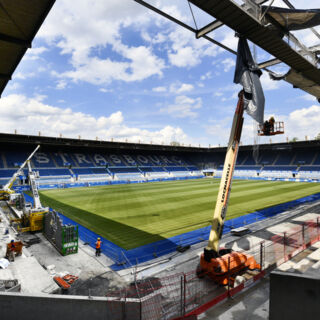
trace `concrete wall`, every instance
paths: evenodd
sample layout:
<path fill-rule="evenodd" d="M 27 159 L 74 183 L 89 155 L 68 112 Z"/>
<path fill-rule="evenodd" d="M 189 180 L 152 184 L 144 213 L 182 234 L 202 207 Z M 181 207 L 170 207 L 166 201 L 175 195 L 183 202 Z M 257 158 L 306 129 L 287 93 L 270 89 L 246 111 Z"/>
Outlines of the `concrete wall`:
<path fill-rule="evenodd" d="M 0 292 L 0 319 L 13 320 L 19 319 L 24 320 L 62 320 L 66 319 L 71 320 L 121 320 L 128 319 L 137 320 L 141 318 L 141 310 L 140 301 L 128 301 L 99 297 L 90 298 L 86 297 L 62 295 L 23 295 L 19 293 L 6 293 Z"/>
<path fill-rule="evenodd" d="M 320 319 L 320 275 L 318 272 L 313 275 L 307 275 L 285 272 L 275 271 L 270 274 L 270 307 L 269 320 L 283 320 L 288 319 L 292 320 Z"/>

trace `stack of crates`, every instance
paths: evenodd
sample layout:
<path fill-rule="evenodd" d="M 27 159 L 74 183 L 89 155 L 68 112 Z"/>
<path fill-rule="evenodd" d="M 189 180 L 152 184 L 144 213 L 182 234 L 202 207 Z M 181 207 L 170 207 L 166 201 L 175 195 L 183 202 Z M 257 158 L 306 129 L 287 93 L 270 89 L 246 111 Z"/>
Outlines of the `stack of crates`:
<path fill-rule="evenodd" d="M 44 227 L 43 232 L 47 239 L 53 244 L 60 254 L 65 255 L 63 256 L 73 254 L 78 252 L 78 225 L 63 225 L 63 223 L 57 212 L 53 211 L 48 212 L 45 216 L 44 221 Z"/>
<path fill-rule="evenodd" d="M 67 225 L 62 227 L 62 243 L 61 254 L 65 256 L 66 255 L 73 254 L 78 252 L 78 225 Z"/>

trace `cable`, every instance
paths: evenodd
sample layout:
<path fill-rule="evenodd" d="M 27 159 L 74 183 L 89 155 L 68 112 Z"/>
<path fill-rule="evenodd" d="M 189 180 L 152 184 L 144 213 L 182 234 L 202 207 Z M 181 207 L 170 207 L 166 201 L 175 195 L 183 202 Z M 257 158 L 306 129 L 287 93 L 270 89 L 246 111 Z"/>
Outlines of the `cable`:
<path fill-rule="evenodd" d="M 189 0 L 187 0 L 191 13 L 193 18 L 196 29 L 197 31 L 198 29 L 197 24 L 194 16 L 192 8 L 190 4 Z"/>
<path fill-rule="evenodd" d="M 262 15 L 261 15 L 260 20 L 261 22 L 267 12 L 273 3 L 275 1 L 273 0 L 271 2 L 266 9 Z"/>

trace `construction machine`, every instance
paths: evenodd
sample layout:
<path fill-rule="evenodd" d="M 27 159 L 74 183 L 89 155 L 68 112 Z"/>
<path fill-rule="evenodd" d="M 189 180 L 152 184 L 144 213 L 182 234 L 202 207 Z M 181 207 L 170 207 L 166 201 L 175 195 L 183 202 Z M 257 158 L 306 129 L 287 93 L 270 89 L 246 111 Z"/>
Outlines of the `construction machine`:
<path fill-rule="evenodd" d="M 32 171 L 30 160 L 27 161 L 28 169 L 28 178 L 33 197 L 33 206 L 29 205 L 24 201 L 23 211 L 23 215 L 20 219 L 16 219 L 13 221 L 21 223 L 21 226 L 17 229 L 21 232 L 25 232 L 32 231 L 30 232 L 40 231 L 43 229 L 43 225 L 44 215 L 49 212 L 49 207 L 43 207 L 41 203 L 36 180 L 37 176 L 36 172 Z"/>
<path fill-rule="evenodd" d="M 236 163 L 243 123 L 244 101 L 243 91 L 240 91 L 237 107 L 234 115 L 232 127 L 226 155 L 218 194 L 209 239 L 208 244 L 201 255 L 200 262 L 197 271 L 198 276 L 202 276 L 206 275 L 213 279 L 217 284 L 226 285 L 233 282 L 236 276 L 248 270 L 260 269 L 262 267 L 255 261 L 254 257 L 246 253 L 234 252 L 230 249 L 219 249 L 219 242 L 221 238 L 229 200 L 233 175 Z"/>
<path fill-rule="evenodd" d="M 27 165 L 28 167 L 28 179 L 29 183 L 32 193 L 34 202 L 33 204 L 26 202 L 23 195 L 19 193 L 19 205 L 22 209 L 22 213 L 18 218 L 10 220 L 19 224 L 18 229 L 21 232 L 26 232 L 30 231 L 32 232 L 39 231 L 43 229 L 43 222 L 44 216 L 50 209 L 43 207 L 41 203 L 36 180 L 37 176 L 36 172 L 32 170 L 31 163 L 31 159 L 32 157 L 40 147 L 40 144 L 37 147 L 24 163 L 21 166 L 18 171 L 20 171 Z M 14 195 L 13 191 L 10 189 L 15 179 L 15 178 L 21 173 L 17 172 L 10 180 L 6 186 L 8 185 L 7 189 L 6 189 L 9 195 Z"/>
<path fill-rule="evenodd" d="M 27 159 L 14 174 L 4 187 L 1 189 L 0 190 L 0 200 L 10 200 L 10 196 L 16 193 L 15 192 L 15 191 L 11 189 L 18 176 L 23 175 L 24 175 L 23 170 L 27 163 L 30 162 L 33 156 L 37 151 L 40 147 L 40 145 L 39 144 L 36 148 L 30 155 Z"/>

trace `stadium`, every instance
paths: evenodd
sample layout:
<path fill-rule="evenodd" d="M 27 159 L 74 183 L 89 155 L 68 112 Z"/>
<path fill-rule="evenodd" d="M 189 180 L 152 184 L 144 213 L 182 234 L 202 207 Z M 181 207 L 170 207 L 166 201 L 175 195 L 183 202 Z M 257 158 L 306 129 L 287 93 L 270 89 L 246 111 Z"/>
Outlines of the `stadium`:
<path fill-rule="evenodd" d="M 96 139 L 57 137 L 41 134 L 0 133 L 0 228 L 2 232 L 0 266 L 0 307 L 7 319 L 66 319 L 72 316 L 78 319 L 213 319 L 225 316 L 237 319 L 294 319 L 300 316 L 299 303 L 304 305 L 305 318 L 318 315 L 317 307 L 320 260 L 320 138 L 286 141 L 278 140 L 272 136 L 286 133 L 282 120 L 268 127 L 262 122 L 254 129 L 257 136 L 267 136 L 263 143 L 244 144 L 240 142 L 243 119 L 244 105 L 248 99 L 245 90 L 240 92 L 231 130 L 229 143 L 225 146 L 203 146 L 172 142 L 120 142 L 113 139 Z M 318 60 L 307 69 L 298 58 L 292 58 L 298 51 L 287 52 L 279 43 L 262 45 L 257 31 L 253 35 L 251 23 L 260 25 L 251 14 L 231 0 L 225 10 L 238 19 L 231 19 L 214 0 L 209 8 L 203 1 L 193 0 L 193 5 L 222 21 L 232 29 L 247 35 L 249 39 L 290 66 L 301 66 L 301 73 L 294 71 L 282 79 L 320 99 L 318 51 L 305 52 Z M 20 0 L 11 6 L 0 0 L 8 12 L 0 14 L 0 18 L 15 16 L 24 29 L 30 44 L 55 2 L 33 0 L 38 13 L 32 15 Z M 0 35 L 0 55 L 5 58 L 15 54 L 15 58 L 7 62 L 12 74 L 27 50 L 26 43 L 22 45 L 7 29 L 7 35 Z M 185 24 L 149 4 L 139 0 L 139 4 L 186 28 Z M 0 80 L 1 91 L 6 87 L 9 77 L 2 76 Z M 263 70 L 276 62 L 271 60 L 258 67 Z M 197 36 L 205 29 L 193 30 L 190 26 L 188 31 L 196 31 Z M 0 65 L 0 74 L 4 75 L 6 66 Z M 255 1 L 255 6 L 259 6 L 268 1 Z M 217 28 L 218 19 L 209 28 Z M 245 14 L 253 19 L 244 22 Z M 224 44 L 215 43 L 228 51 Z M 8 43 L 14 47 L 6 47 L 2 42 Z"/>

